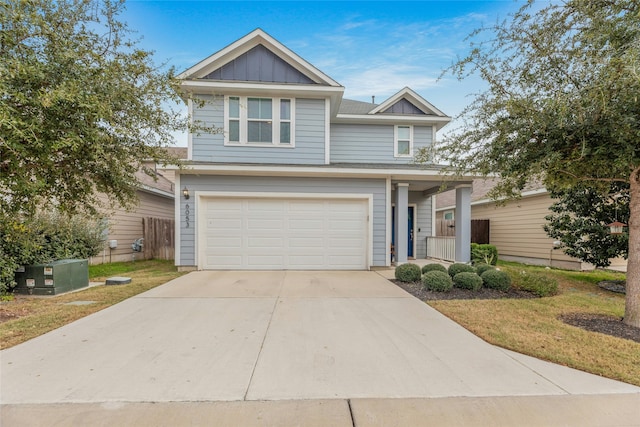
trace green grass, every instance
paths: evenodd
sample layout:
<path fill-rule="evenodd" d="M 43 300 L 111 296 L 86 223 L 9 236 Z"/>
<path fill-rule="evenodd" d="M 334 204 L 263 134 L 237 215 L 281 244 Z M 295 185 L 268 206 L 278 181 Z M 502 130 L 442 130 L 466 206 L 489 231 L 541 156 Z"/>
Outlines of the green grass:
<path fill-rule="evenodd" d="M 511 350 L 599 375 L 640 386 L 640 343 L 585 330 L 565 324 L 559 318 L 562 314 L 577 313 L 604 314 L 621 318 L 624 314 L 624 296 L 600 289 L 595 283 L 602 280 L 623 280 L 625 274 L 605 271 L 581 272 L 526 266 L 521 264 L 500 262 L 498 268 L 515 274 L 524 271 L 530 274 L 542 274 L 557 281 L 559 285 L 558 294 L 551 297 L 528 299 L 428 301 L 430 305 L 488 342 Z"/>
<path fill-rule="evenodd" d="M 0 323 L 0 349 L 8 348 L 26 341 L 88 315 L 103 309 L 165 283 L 184 274 L 177 271 L 172 261 L 151 260 L 126 263 L 118 263 L 94 266 L 90 266 L 90 281 L 101 281 L 108 277 L 115 275 L 125 275 L 132 278 L 132 283 L 127 285 L 97 286 L 85 289 L 81 291 L 43 298 L 23 296 L 18 296 L 13 300 L 0 303 L 0 315 L 7 320 Z M 94 301 L 89 305 L 66 305 L 75 301 Z"/>

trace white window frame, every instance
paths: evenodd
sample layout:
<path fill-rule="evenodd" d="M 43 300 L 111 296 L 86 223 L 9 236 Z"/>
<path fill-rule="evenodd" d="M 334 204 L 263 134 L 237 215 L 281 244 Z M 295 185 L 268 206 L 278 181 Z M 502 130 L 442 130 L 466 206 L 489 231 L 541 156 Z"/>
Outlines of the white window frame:
<path fill-rule="evenodd" d="M 455 214 L 453 210 L 448 210 L 443 212 L 443 220 L 450 220 L 455 220 Z M 450 215 L 450 218 L 448 219 L 447 218 L 448 215 Z"/>
<path fill-rule="evenodd" d="M 405 157 L 403 158 L 413 157 L 414 153 L 414 129 L 413 125 L 395 125 L 394 130 L 394 157 L 399 158 Z M 399 136 L 399 128 L 409 128 L 409 154 L 399 154 L 398 150 Z M 404 139 L 401 141 L 405 141 Z"/>
<path fill-rule="evenodd" d="M 225 95 L 224 102 L 224 146 L 266 147 L 291 148 L 295 147 L 295 98 L 286 98 L 259 96 L 247 96 Z M 257 143 L 248 141 L 248 122 L 250 121 L 248 117 L 248 98 L 272 99 L 272 143 Z M 229 140 L 229 102 L 230 98 L 239 98 L 239 102 L 240 106 L 239 111 L 239 120 L 240 124 L 239 129 L 239 142 Z M 290 123 L 290 143 L 280 143 L 280 123 L 285 122 Z M 290 102 L 290 119 L 281 120 L 280 116 L 281 100 L 286 100 Z"/>

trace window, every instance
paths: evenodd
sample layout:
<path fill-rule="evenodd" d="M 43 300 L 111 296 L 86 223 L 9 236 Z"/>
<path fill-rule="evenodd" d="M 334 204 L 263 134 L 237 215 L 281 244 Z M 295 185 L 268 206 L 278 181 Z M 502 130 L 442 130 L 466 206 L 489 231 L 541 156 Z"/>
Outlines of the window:
<path fill-rule="evenodd" d="M 409 157 L 413 156 L 413 126 L 405 126 L 397 125 L 395 127 L 394 150 L 394 157 Z"/>
<path fill-rule="evenodd" d="M 225 144 L 232 145 L 284 146 L 293 147 L 293 109 L 294 100 L 290 99 L 230 96 L 226 96 L 225 101 Z"/>
<path fill-rule="evenodd" d="M 454 220 L 454 211 L 445 211 L 444 214 L 444 220 Z"/>

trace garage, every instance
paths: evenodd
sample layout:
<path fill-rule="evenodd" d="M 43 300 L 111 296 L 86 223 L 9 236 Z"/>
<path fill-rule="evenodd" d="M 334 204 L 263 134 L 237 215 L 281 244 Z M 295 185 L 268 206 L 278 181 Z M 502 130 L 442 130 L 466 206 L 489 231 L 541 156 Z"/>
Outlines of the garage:
<path fill-rule="evenodd" d="M 201 197 L 199 205 L 199 269 L 272 270 L 300 269 L 321 270 L 360 270 L 369 268 L 369 198 L 286 197 Z"/>

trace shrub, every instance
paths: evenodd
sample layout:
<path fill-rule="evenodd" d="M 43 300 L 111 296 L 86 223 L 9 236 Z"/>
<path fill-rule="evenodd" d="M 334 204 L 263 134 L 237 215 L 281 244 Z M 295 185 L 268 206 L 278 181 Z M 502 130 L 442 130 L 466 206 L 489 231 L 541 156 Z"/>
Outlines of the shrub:
<path fill-rule="evenodd" d="M 447 268 L 440 264 L 434 263 L 432 264 L 428 264 L 423 266 L 422 269 L 422 274 L 426 273 L 430 271 L 436 271 L 447 272 Z"/>
<path fill-rule="evenodd" d="M 498 258 L 498 253 L 496 245 L 486 244 L 481 244 L 471 243 L 471 259 L 474 264 L 479 263 L 483 263 L 491 265 L 496 265 Z"/>
<path fill-rule="evenodd" d="M 506 291 L 510 288 L 511 282 L 510 276 L 506 273 L 498 270 L 492 269 L 484 272 L 481 276 L 484 286 L 488 288 L 504 291 Z"/>
<path fill-rule="evenodd" d="M 455 275 L 453 279 L 453 285 L 458 288 L 471 290 L 475 291 L 479 290 L 482 286 L 483 282 L 482 278 L 475 273 L 467 272 L 462 272 Z"/>
<path fill-rule="evenodd" d="M 492 269 L 494 269 L 494 267 L 490 265 L 484 263 L 480 263 L 480 264 L 475 265 L 476 271 L 477 274 L 480 275 L 486 271 Z"/>
<path fill-rule="evenodd" d="M 453 278 L 457 274 L 463 272 L 470 272 L 474 273 L 476 269 L 472 266 L 467 264 L 459 263 L 455 263 L 451 265 L 450 265 L 448 269 L 448 274 Z"/>
<path fill-rule="evenodd" d="M 395 272 L 395 278 L 400 281 L 405 282 L 415 282 L 420 280 L 421 276 L 421 270 L 419 266 L 415 264 L 406 263 L 396 267 Z"/>
<path fill-rule="evenodd" d="M 422 283 L 424 288 L 431 291 L 442 292 L 447 292 L 451 290 L 453 286 L 453 281 L 449 275 L 445 272 L 439 271 L 430 271 L 422 275 Z"/>
<path fill-rule="evenodd" d="M 551 296 L 557 294 L 558 290 L 558 283 L 555 279 L 539 274 L 532 274 L 522 271 L 521 273 L 517 273 L 513 279 L 514 285 L 519 289 L 533 293 L 538 296 L 541 297 Z"/>
<path fill-rule="evenodd" d="M 0 294 L 8 292 L 15 284 L 15 271 L 20 265 L 38 264 L 68 258 L 87 258 L 98 254 L 104 243 L 104 236 L 103 232 L 106 225 L 100 221 L 79 215 L 71 216 L 53 212 L 51 213 L 39 213 L 27 218 L 7 218 L 0 215 Z"/>

